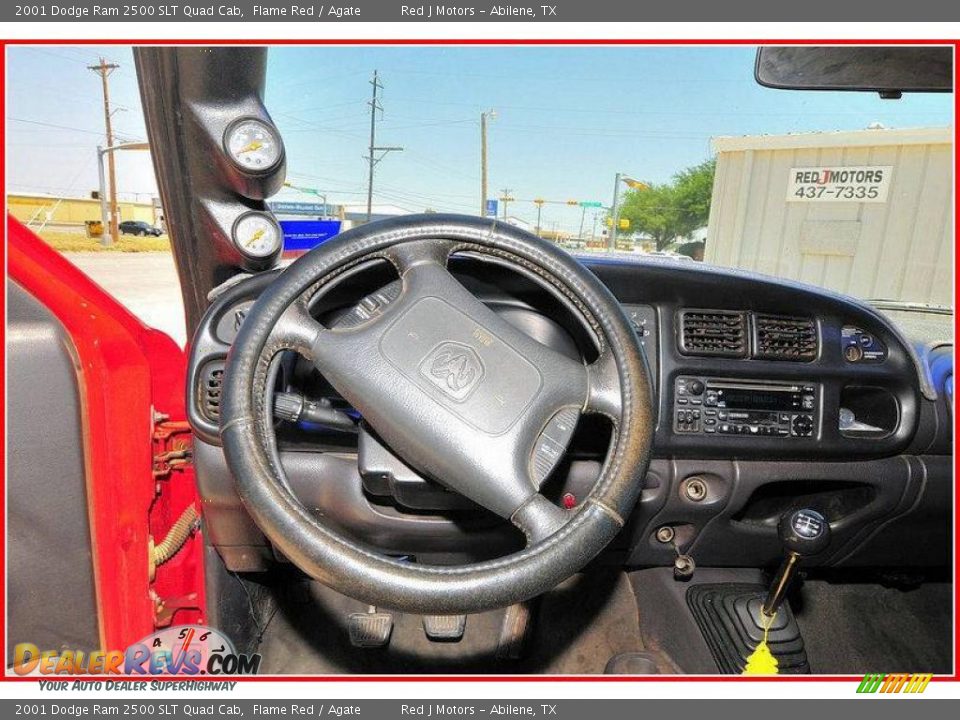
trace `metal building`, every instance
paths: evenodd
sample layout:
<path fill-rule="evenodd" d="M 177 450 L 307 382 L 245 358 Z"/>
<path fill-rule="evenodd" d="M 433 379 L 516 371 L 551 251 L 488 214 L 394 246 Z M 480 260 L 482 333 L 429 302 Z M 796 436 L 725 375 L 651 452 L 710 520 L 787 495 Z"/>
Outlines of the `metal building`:
<path fill-rule="evenodd" d="M 953 134 L 952 127 L 714 138 L 717 165 L 705 252 L 705 261 L 808 282 L 867 299 L 885 299 L 953 306 Z"/>

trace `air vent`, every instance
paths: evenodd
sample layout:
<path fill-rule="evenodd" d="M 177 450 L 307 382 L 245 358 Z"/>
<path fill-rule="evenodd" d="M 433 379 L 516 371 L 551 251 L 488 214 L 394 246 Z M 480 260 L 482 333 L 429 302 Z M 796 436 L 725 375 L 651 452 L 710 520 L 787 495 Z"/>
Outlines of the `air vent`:
<path fill-rule="evenodd" d="M 681 314 L 680 351 L 687 355 L 743 357 L 747 354 L 746 316 L 742 312 L 711 310 L 683 310 Z"/>
<path fill-rule="evenodd" d="M 809 362 L 816 359 L 818 352 L 818 335 L 816 323 L 811 318 L 803 318 L 767 315 L 755 315 L 756 339 L 756 352 L 755 357 L 759 359 Z"/>
<path fill-rule="evenodd" d="M 219 423 L 224 367 L 224 361 L 213 361 L 206 364 L 201 371 L 199 379 L 199 403 L 202 412 L 207 419 L 215 424 Z"/>

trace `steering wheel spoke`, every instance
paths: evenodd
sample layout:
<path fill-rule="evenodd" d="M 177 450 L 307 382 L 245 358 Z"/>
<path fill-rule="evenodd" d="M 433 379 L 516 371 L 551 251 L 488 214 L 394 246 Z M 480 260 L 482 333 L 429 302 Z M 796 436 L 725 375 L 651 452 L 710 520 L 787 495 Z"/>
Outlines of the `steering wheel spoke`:
<path fill-rule="evenodd" d="M 598 413 L 606 416 L 616 425 L 620 425 L 623 407 L 622 390 L 615 358 L 609 348 L 605 348 L 598 358 L 586 368 L 587 380 L 587 396 L 584 411 L 590 413 Z"/>
<path fill-rule="evenodd" d="M 383 254 L 395 267 L 402 279 L 413 267 L 429 263 L 444 268 L 454 247 L 454 242 L 440 238 L 427 238 L 398 244 L 390 247 Z"/>
<path fill-rule="evenodd" d="M 315 348 L 320 337 L 328 332 L 320 323 L 311 316 L 306 307 L 305 303 L 297 302 L 290 305 L 280 316 L 270 331 L 267 343 L 286 349 L 296 351 L 312 362 L 315 358 Z"/>
<path fill-rule="evenodd" d="M 532 496 L 514 512 L 510 519 L 513 524 L 523 532 L 527 540 L 527 546 L 536 545 L 555 533 L 569 521 L 574 514 L 558 507 L 541 494 L 537 493 Z"/>

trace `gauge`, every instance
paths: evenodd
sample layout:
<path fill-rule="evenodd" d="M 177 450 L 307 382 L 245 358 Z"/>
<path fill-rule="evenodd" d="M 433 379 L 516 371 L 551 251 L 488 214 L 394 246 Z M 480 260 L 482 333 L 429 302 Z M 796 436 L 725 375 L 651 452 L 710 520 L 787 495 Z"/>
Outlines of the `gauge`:
<path fill-rule="evenodd" d="M 277 252 L 282 244 L 282 233 L 280 227 L 270 216 L 263 213 L 251 212 L 240 217 L 236 222 L 233 229 L 233 241 L 242 253 L 253 258 L 266 258 Z"/>
<path fill-rule="evenodd" d="M 283 154 L 283 145 L 275 129 L 270 125 L 258 119 L 249 118 L 236 121 L 227 128 L 224 139 L 224 145 L 229 156 L 236 165 L 245 171 L 259 173 L 271 170 L 278 164 Z"/>

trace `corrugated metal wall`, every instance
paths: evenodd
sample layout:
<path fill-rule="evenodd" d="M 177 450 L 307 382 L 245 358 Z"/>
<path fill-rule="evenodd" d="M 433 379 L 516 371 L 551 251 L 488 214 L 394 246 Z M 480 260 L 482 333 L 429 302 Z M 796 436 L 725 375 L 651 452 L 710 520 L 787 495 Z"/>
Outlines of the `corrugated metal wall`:
<path fill-rule="evenodd" d="M 718 161 L 705 253 L 705 261 L 808 282 L 864 298 L 881 298 L 953 306 L 953 171 L 952 130 L 925 130 L 919 131 L 868 130 L 860 132 L 742 138 L 719 138 L 714 141 Z M 790 168 L 833 166 L 892 166 L 889 192 L 885 202 L 787 202 Z"/>

